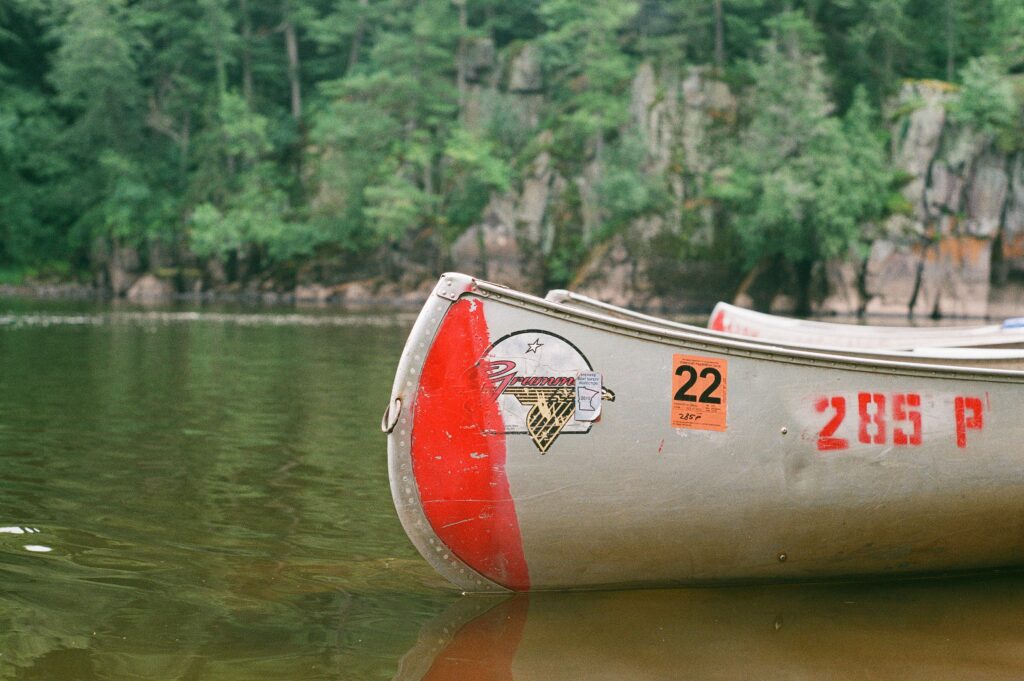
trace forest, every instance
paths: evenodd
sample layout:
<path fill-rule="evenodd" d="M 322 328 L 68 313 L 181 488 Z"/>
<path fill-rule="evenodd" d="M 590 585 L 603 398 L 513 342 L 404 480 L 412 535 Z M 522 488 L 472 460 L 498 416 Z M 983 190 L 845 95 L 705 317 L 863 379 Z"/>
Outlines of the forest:
<path fill-rule="evenodd" d="M 557 202 L 548 201 L 535 261 L 537 287 L 568 285 L 594 251 L 648 216 L 673 215 L 671 234 L 654 240 L 661 269 L 696 260 L 710 262 L 733 284 L 778 263 L 804 282 L 821 262 L 864 247 L 872 226 L 910 209 L 902 189 L 909 179 L 889 151 L 895 98 L 908 80 L 937 81 L 949 92 L 948 116 L 986 134 L 1006 154 L 1023 149 L 1024 0 L 305 0 L 5 0 L 0 5 L 0 283 L 37 279 L 79 280 L 111 288 L 110 263 L 168 279 L 179 290 L 225 286 L 286 290 L 311 281 L 333 283 L 366 278 L 408 282 L 410 271 L 431 277 L 453 265 L 453 245 L 481 220 L 494 200 L 522 186 L 540 154 L 563 181 Z M 644 64 L 658 72 L 700 73 L 722 85 L 738 102 L 713 121 L 702 149 L 714 162 L 698 164 L 681 149 L 652 165 L 651 144 L 631 122 L 631 87 Z"/>

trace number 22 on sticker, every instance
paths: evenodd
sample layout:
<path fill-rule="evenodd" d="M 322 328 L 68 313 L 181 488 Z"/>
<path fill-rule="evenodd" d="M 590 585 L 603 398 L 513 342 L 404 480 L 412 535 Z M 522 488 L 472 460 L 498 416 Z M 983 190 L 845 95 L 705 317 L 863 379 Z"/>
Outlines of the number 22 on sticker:
<path fill-rule="evenodd" d="M 671 425 L 675 428 L 681 428 L 720 431 L 726 430 L 727 403 L 727 360 L 716 358 L 675 354 L 673 358 L 671 417 Z"/>

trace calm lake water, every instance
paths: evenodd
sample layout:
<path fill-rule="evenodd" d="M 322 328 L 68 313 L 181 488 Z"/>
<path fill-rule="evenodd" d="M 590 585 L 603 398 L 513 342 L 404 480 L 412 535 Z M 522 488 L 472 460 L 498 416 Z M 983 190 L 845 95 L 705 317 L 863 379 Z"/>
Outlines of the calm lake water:
<path fill-rule="evenodd" d="M 507 599 L 460 597 L 418 557 L 396 519 L 387 486 L 385 439 L 378 428 L 396 363 L 414 315 L 231 309 L 159 308 L 0 301 L 0 679 L 688 679 L 1020 679 L 1024 673 L 1024 577 L 1009 575 L 882 584 L 751 587 L 548 595 Z"/>

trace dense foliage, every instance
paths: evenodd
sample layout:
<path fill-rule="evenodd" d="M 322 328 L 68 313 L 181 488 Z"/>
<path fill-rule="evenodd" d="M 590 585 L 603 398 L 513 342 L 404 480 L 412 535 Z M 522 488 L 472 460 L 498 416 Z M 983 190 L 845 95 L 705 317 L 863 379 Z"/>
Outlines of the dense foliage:
<path fill-rule="evenodd" d="M 549 282 L 565 281 L 590 248 L 641 215 L 667 210 L 666 178 L 643 168 L 644 141 L 627 130 L 630 82 L 642 62 L 679 69 L 706 64 L 740 96 L 739 114 L 724 133 L 719 171 L 704 186 L 743 270 L 772 257 L 785 257 L 800 270 L 856 246 L 863 226 L 891 211 L 895 175 L 889 166 L 881 108 L 905 77 L 943 79 L 961 86 L 952 114 L 1013 146 L 1021 126 L 1020 94 L 1008 76 L 1024 67 L 1024 1 L 1010 0 L 523 0 L 6 0 L 0 4 L 0 280 L 28 273 L 88 274 L 127 245 L 139 254 L 138 268 L 199 268 L 218 262 L 230 281 L 269 275 L 287 284 L 305 264 L 318 259 L 355 272 L 394 275 L 399 261 L 443 268 L 451 244 L 481 215 L 493 194 L 513 188 L 538 153 L 545 150 L 564 177 L 578 176 L 588 158 L 601 157 L 599 230 L 587 232 L 571 199 L 544 255 Z M 534 50 L 540 74 L 508 74 L 509 63 L 524 50 Z M 518 76 L 518 92 L 538 100 L 527 113 L 507 83 Z"/>

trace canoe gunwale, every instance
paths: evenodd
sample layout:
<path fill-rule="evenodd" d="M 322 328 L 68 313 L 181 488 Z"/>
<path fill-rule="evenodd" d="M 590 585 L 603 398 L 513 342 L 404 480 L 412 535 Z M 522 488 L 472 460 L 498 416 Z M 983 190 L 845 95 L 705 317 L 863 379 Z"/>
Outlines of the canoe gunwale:
<path fill-rule="evenodd" d="M 1024 349 L 994 347 L 986 342 L 968 340 L 962 345 L 951 345 L 944 343 L 928 346 L 920 345 L 908 350 L 884 346 L 880 348 L 857 346 L 848 347 L 815 343 L 810 343 L 746 336 L 714 329 L 698 327 L 616 306 L 587 296 L 563 289 L 553 289 L 546 294 L 544 301 L 570 306 L 574 310 L 585 308 L 594 308 L 601 313 L 606 312 L 615 319 L 635 320 L 661 328 L 674 329 L 716 339 L 736 339 L 762 346 L 770 346 L 808 351 L 823 354 L 860 357 L 869 361 L 906 361 L 916 364 L 938 364 L 945 365 L 949 362 L 973 362 L 978 364 L 965 363 L 957 366 L 985 368 L 1000 368 L 983 366 L 983 362 L 1017 362 L 1024 365 Z M 874 327 L 850 326 L 855 329 Z M 1015 367 L 1004 370 L 1020 370 Z M 973 341 L 981 345 L 971 345 Z"/>
<path fill-rule="evenodd" d="M 474 284 L 476 294 L 515 306 L 622 335 L 669 344 L 679 341 L 700 350 L 783 363 L 809 365 L 863 372 L 947 378 L 973 377 L 1000 382 L 1024 383 L 1024 371 L 952 366 L 940 364 L 917 363 L 852 357 L 818 351 L 802 350 L 761 342 L 749 342 L 727 334 L 720 338 L 711 338 L 701 330 L 700 334 L 616 318 L 602 313 L 587 311 L 483 281 L 477 280 Z"/>
<path fill-rule="evenodd" d="M 915 327 L 852 325 L 774 315 L 744 308 L 720 301 L 711 312 L 712 320 L 720 313 L 728 313 L 731 317 L 741 319 L 746 326 L 763 329 L 771 333 L 804 333 L 831 337 L 839 333 L 863 338 L 880 335 L 889 338 L 903 337 L 908 334 L 913 336 L 918 345 L 969 347 L 981 348 L 1009 344 L 1024 343 L 1024 334 L 1019 327 L 1006 328 L 999 324 L 990 324 L 970 326 L 936 327 Z M 579 294 L 567 292 L 570 297 L 575 296 L 579 299 Z M 950 339 L 951 329 L 956 339 Z"/>

